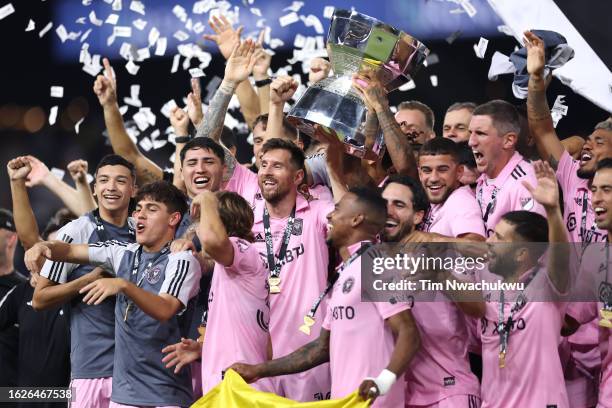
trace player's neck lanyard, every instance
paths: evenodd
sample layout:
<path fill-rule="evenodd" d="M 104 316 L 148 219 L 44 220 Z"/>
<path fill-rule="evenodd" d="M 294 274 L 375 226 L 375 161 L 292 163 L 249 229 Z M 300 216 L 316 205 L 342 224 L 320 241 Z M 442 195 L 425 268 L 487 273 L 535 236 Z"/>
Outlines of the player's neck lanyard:
<path fill-rule="evenodd" d="M 609 262 L 609 243 L 605 242 L 606 247 L 605 248 L 606 255 L 605 258 L 605 280 L 601 282 L 598 289 L 599 295 L 599 301 L 603 303 L 603 308 L 600 309 L 600 315 L 601 319 L 599 322 L 599 326 L 608 328 L 612 330 L 612 322 L 610 321 L 612 318 L 612 285 L 608 282 Z"/>
<path fill-rule="evenodd" d="M 359 257 L 365 253 L 372 244 L 373 243 L 369 242 L 363 245 L 354 253 L 337 269 L 336 273 L 324 290 L 314 302 L 309 312 L 304 317 L 304 324 L 298 329 L 309 336 L 310 334 L 310 328 L 315 324 L 315 314 L 323 299 L 331 290 L 342 272 L 347 268 Z"/>
<path fill-rule="evenodd" d="M 137 288 L 141 286 L 144 279 L 148 273 L 150 268 L 163 256 L 167 254 L 170 250 L 170 243 L 167 243 L 155 257 L 151 260 L 148 263 L 139 280 L 137 280 L 138 271 L 141 259 L 143 248 L 140 244 L 134 256 L 132 264 L 131 273 L 129 277 L 129 281 L 136 284 Z M 127 303 L 125 312 L 124 317 L 124 322 L 126 322 L 128 317 L 129 312 L 133 304 L 133 300 L 126 298 Z"/>
<path fill-rule="evenodd" d="M 294 205 L 288 220 L 282 239 L 282 243 L 277 257 L 274 256 L 273 240 L 270 223 L 270 217 L 266 206 L 264 204 L 263 219 L 269 274 L 268 282 L 270 287 L 270 293 L 280 293 L 280 276 L 282 263 L 289 243 L 295 219 L 296 206 Z"/>
<path fill-rule="evenodd" d="M 504 298 L 504 291 L 502 290 L 500 294 L 498 323 L 497 327 L 500 341 L 499 362 L 499 367 L 504 369 L 510 334 L 514 321 L 513 319 L 516 312 L 522 309 L 528 303 L 528 299 L 524 295 L 524 293 L 527 288 L 540 269 L 540 265 L 537 265 L 532 273 L 527 278 L 524 283 L 524 288 L 519 295 L 511 308 L 510 313 L 506 322 L 504 322 L 504 307 L 505 303 Z"/>
<path fill-rule="evenodd" d="M 108 235 L 105 227 L 102 221 L 99 210 L 98 208 L 91 213 L 95 223 L 98 236 L 101 242 L 109 241 L 110 239 Z M 135 233 L 132 227 L 128 223 L 128 227 L 130 236 L 134 237 Z"/>
<path fill-rule="evenodd" d="M 504 182 L 499 188 L 495 186 L 491 195 L 491 199 L 487 205 L 486 209 L 483 215 L 483 220 L 486 225 L 489 217 L 494 210 L 495 209 L 497 196 L 501 191 L 504 187 L 508 179 L 512 173 L 516 170 L 520 163 L 518 163 L 510 173 Z M 477 193 L 477 200 L 482 212 L 483 202 L 483 193 L 484 185 L 483 188 L 479 189 Z"/>
<path fill-rule="evenodd" d="M 582 201 L 581 227 L 581 233 L 585 235 L 582 236 L 582 248 L 584 249 L 592 240 L 595 230 L 595 225 L 592 225 L 590 229 L 587 232 L 587 222 L 588 200 L 588 191 L 584 191 Z"/>

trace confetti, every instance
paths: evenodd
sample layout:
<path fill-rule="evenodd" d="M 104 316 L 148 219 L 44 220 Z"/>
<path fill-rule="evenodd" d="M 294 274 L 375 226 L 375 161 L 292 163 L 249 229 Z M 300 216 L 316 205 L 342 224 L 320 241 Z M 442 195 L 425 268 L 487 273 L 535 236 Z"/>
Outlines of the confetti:
<path fill-rule="evenodd" d="M 90 29 L 87 30 L 82 36 L 80 40 L 80 42 L 84 42 L 88 37 L 92 31 L 91 27 Z"/>
<path fill-rule="evenodd" d="M 75 23 L 80 24 L 86 24 L 86 17 L 79 17 L 76 21 L 75 19 Z"/>
<path fill-rule="evenodd" d="M 113 36 L 117 37 L 121 37 L 130 38 L 132 34 L 132 28 L 128 26 L 116 26 L 114 27 L 113 28 Z"/>
<path fill-rule="evenodd" d="M 128 105 L 138 107 L 142 107 L 142 103 L 139 98 L 140 86 L 141 85 L 131 85 L 130 90 L 130 97 L 124 97 L 124 102 Z"/>
<path fill-rule="evenodd" d="M 410 81 L 405 84 L 404 84 L 397 89 L 400 91 L 406 91 L 411 90 L 416 88 L 416 86 L 415 82 L 411 79 Z"/>
<path fill-rule="evenodd" d="M 141 30 L 141 31 L 146 27 L 147 23 L 147 21 L 141 19 L 137 19 L 132 22 L 133 26 L 139 30 Z"/>
<path fill-rule="evenodd" d="M 314 27 L 315 30 L 317 34 L 323 34 L 324 32 L 323 26 L 320 20 L 317 16 L 311 14 L 306 17 L 306 18 L 304 22 L 307 27 Z"/>
<path fill-rule="evenodd" d="M 165 53 L 167 45 L 167 39 L 166 37 L 162 37 L 157 40 L 157 44 L 156 49 L 154 54 L 158 56 L 163 56 Z"/>
<path fill-rule="evenodd" d="M 298 21 L 299 21 L 299 19 L 298 15 L 294 12 L 293 12 L 279 18 L 279 22 L 282 27 L 292 24 Z"/>
<path fill-rule="evenodd" d="M 30 19 L 27 26 L 25 30 L 26 32 L 33 31 L 35 28 L 35 22 L 31 19 Z"/>
<path fill-rule="evenodd" d="M 208 12 L 214 7 L 215 7 L 216 2 L 213 0 L 204 0 L 202 1 L 196 1 L 193 6 L 192 10 L 193 14 L 203 14 Z"/>
<path fill-rule="evenodd" d="M 185 23 L 187 19 L 187 15 L 186 11 L 183 7 L 179 5 L 175 5 L 173 9 L 172 10 L 173 14 L 181 21 Z"/>
<path fill-rule="evenodd" d="M 283 9 L 283 11 L 290 11 L 297 12 L 303 7 L 304 3 L 300 1 L 293 1 L 291 5 Z"/>
<path fill-rule="evenodd" d="M 305 44 L 306 40 L 306 37 L 298 33 L 295 37 L 294 40 L 294 47 L 299 48 L 303 48 Z"/>
<path fill-rule="evenodd" d="M 284 45 L 284 43 L 282 40 L 275 38 L 270 40 L 270 48 L 275 49 Z"/>
<path fill-rule="evenodd" d="M 119 108 L 120 114 L 123 116 L 128 111 L 129 107 L 124 105 Z"/>
<path fill-rule="evenodd" d="M 55 124 L 56 122 L 58 110 L 58 106 L 53 106 L 50 111 L 49 118 L 49 123 L 51 126 Z"/>
<path fill-rule="evenodd" d="M 438 79 L 437 75 L 431 75 L 430 78 L 431 83 L 433 87 L 437 87 L 438 85 Z"/>
<path fill-rule="evenodd" d="M 477 57 L 481 59 L 484 59 L 486 51 L 488 44 L 488 40 L 482 37 L 480 37 L 478 45 L 474 44 L 473 47 Z"/>
<path fill-rule="evenodd" d="M 0 8 L 0 20 L 1 20 L 14 13 L 15 12 L 15 8 L 13 7 L 12 3 L 9 3 L 4 6 Z"/>
<path fill-rule="evenodd" d="M 98 26 L 102 26 L 103 22 L 102 20 L 98 19 L 95 13 L 96 12 L 92 10 L 89 14 L 89 19 L 92 24 Z"/>
<path fill-rule="evenodd" d="M 119 16 L 118 14 L 110 14 L 107 18 L 105 22 L 107 24 L 114 25 L 118 22 Z"/>
<path fill-rule="evenodd" d="M 64 94 L 64 88 L 61 86 L 51 86 L 50 91 L 50 96 L 56 98 L 62 98 Z"/>
<path fill-rule="evenodd" d="M 147 137 L 145 137 L 140 141 L 139 145 L 143 150 L 148 152 L 149 151 L 153 148 L 153 144 L 151 140 Z"/>
<path fill-rule="evenodd" d="M 94 181 L 94 177 L 91 174 L 87 173 L 86 176 L 87 183 L 90 184 Z"/>
<path fill-rule="evenodd" d="M 133 60 L 129 60 L 127 64 L 125 66 L 127 71 L 132 75 L 136 75 L 138 72 L 140 68 L 140 67 L 133 62 Z"/>
<path fill-rule="evenodd" d="M 199 68 L 193 68 L 188 70 L 192 78 L 195 78 L 205 76 L 204 72 Z"/>
<path fill-rule="evenodd" d="M 180 59 L 180 54 L 176 54 L 173 59 L 172 67 L 171 69 L 171 73 L 175 73 L 177 72 Z"/>
<path fill-rule="evenodd" d="M 206 28 L 205 25 L 200 22 L 197 22 L 193 27 L 193 31 L 197 34 L 201 34 L 205 29 Z"/>
<path fill-rule="evenodd" d="M 257 17 L 262 17 L 262 14 L 260 9 L 258 8 L 250 8 L 250 12 L 254 15 L 259 16 Z"/>
<path fill-rule="evenodd" d="M 460 4 L 462 8 L 466 11 L 470 18 L 474 17 L 477 13 L 477 11 L 473 5 L 471 4 L 470 0 L 460 0 Z"/>
<path fill-rule="evenodd" d="M 54 176 L 61 180 L 64 178 L 66 172 L 64 170 L 57 168 L 53 167 L 50 171 Z"/>
<path fill-rule="evenodd" d="M 323 17 L 329 19 L 331 18 L 335 10 L 335 7 L 333 6 L 325 6 L 323 13 Z"/>
<path fill-rule="evenodd" d="M 426 65 L 427 66 L 431 66 L 436 64 L 439 63 L 439 57 L 437 54 L 433 53 L 432 53 L 428 55 L 425 61 Z"/>
<path fill-rule="evenodd" d="M 143 3 L 141 1 L 133 0 L 130 4 L 130 10 L 131 10 L 142 15 L 145 15 L 145 7 Z"/>
<path fill-rule="evenodd" d="M 514 32 L 513 31 L 509 26 L 504 25 L 500 25 L 496 27 L 498 31 L 509 36 L 514 36 Z"/>
<path fill-rule="evenodd" d="M 39 32 L 39 37 L 41 38 L 52 28 L 53 24 L 54 23 L 50 22 Z"/>
<path fill-rule="evenodd" d="M 174 33 L 174 38 L 175 38 L 179 41 L 184 41 L 188 39 L 190 35 L 181 30 L 178 31 Z"/>
<path fill-rule="evenodd" d="M 143 61 L 149 58 L 150 58 L 150 53 L 149 48 L 144 48 L 137 50 L 137 61 Z"/>
<path fill-rule="evenodd" d="M 79 133 L 80 126 L 84 120 L 86 118 L 84 117 L 82 118 L 78 121 L 76 123 L 74 129 L 75 129 L 75 133 Z"/>
<path fill-rule="evenodd" d="M 122 1 L 120 0 L 115 0 L 112 2 L 112 6 L 111 6 L 113 11 L 121 11 L 122 9 Z"/>
<path fill-rule="evenodd" d="M 125 42 L 121 45 L 119 52 L 119 53 L 124 59 L 128 60 L 137 58 L 137 51 L 133 45 L 129 43 Z"/>
<path fill-rule="evenodd" d="M 177 105 L 174 99 L 171 99 L 163 105 L 160 111 L 166 118 L 170 118 L 170 114 L 173 108 L 177 106 Z"/>
<path fill-rule="evenodd" d="M 446 38 L 446 40 L 448 44 L 452 44 L 455 40 L 461 36 L 462 32 L 461 30 L 456 30 L 458 31 L 453 32 L 450 36 Z"/>
<path fill-rule="evenodd" d="M 156 27 L 152 27 L 148 35 L 148 44 L 149 46 L 153 46 L 156 43 L 160 36 L 160 32 L 159 31 Z"/>
<path fill-rule="evenodd" d="M 68 38 L 68 34 L 64 26 L 62 25 L 61 25 L 56 28 L 56 33 L 60 39 L 60 40 L 63 44 Z"/>

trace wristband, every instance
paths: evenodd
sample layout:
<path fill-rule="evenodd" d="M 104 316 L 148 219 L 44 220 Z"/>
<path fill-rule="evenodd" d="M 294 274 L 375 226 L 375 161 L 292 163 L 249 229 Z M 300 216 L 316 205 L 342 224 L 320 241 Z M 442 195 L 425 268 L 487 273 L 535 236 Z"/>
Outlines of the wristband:
<path fill-rule="evenodd" d="M 379 395 L 382 396 L 386 394 L 390 389 L 396 381 L 397 377 L 394 373 L 387 369 L 383 369 L 379 375 L 375 378 L 368 377 L 367 379 L 374 381 L 378 389 Z"/>
<path fill-rule="evenodd" d="M 259 88 L 266 86 L 272 83 L 272 79 L 271 78 L 267 78 L 267 79 L 255 81 L 255 86 Z"/>
<path fill-rule="evenodd" d="M 189 136 L 179 136 L 175 137 L 175 143 L 186 143 L 190 141 L 192 139 L 191 136 L 187 135 Z"/>

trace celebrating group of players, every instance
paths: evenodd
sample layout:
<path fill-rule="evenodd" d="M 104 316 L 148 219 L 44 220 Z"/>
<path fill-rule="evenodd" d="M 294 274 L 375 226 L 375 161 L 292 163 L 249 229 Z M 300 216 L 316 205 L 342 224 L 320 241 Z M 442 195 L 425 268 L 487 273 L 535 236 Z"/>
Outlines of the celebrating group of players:
<path fill-rule="evenodd" d="M 95 169 L 93 200 L 85 178 L 87 164 L 77 160 L 69 166 L 78 188 L 66 188 L 32 156 L 17 157 L 7 164 L 13 197 L 14 226 L 2 223 L 4 229 L 15 230 L 26 250 L 25 263 L 34 278 L 31 306 L 37 310 L 63 311 L 62 305 L 69 304 L 70 376 L 78 407 L 186 407 L 218 385 L 231 367 L 256 389 L 303 401 L 343 398 L 355 391 L 378 407 L 612 407 L 612 353 L 608 353 L 610 329 L 599 320 L 612 312 L 612 304 L 603 299 L 586 302 L 539 302 L 529 298 L 528 288 L 518 301 L 486 297 L 473 301 L 454 301 L 452 293 L 439 292 L 445 302 L 362 302 L 362 256 L 373 243 L 475 242 L 514 243 L 506 250 L 490 249 L 488 269 L 509 282 L 519 282 L 561 295 L 569 289 L 568 256 L 556 253 L 544 265 L 531 243 L 576 243 L 583 252 L 612 234 L 612 120 L 600 122 L 583 144 L 575 139 L 558 140 L 547 104 L 543 41 L 525 32 L 530 77 L 526 119 L 508 102 L 496 100 L 482 104 L 454 103 L 445 114 L 442 138 L 433 133 L 434 112 L 419 101 L 403 102 L 393 114 L 383 87 L 371 73 L 356 75 L 353 82 L 368 108 L 364 134 L 383 133 L 388 152 L 377 162 L 345 155 L 341 142 L 320 133 L 325 142 L 312 140 L 305 153 L 303 139 L 284 117 L 283 109 L 298 87 L 291 77 L 266 78 L 270 61 L 251 40 L 242 41 L 225 19 L 214 19 L 215 39 L 227 61 L 223 81 L 203 114 L 197 83 L 188 97 L 187 111 L 175 107 L 170 117 L 177 138 L 174 174 L 166 173 L 140 153 L 127 134 L 117 102 L 115 77 L 108 62 L 94 85 L 115 154 L 104 157 Z M 50 229 L 40 239 L 25 186 L 37 182 L 54 189 L 79 218 Z M 237 162 L 229 148 L 232 134 L 222 126 L 231 97 L 236 93 L 253 130 L 255 163 L 251 169 Z M 312 63 L 312 82 L 327 76 L 330 64 L 322 60 Z M 268 114 L 256 118 L 248 113 L 253 104 Z M 608 252 L 592 255 L 608 269 Z M 36 339 L 44 353 L 50 353 L 46 337 Z M 0 306 L 5 309 L 16 293 L 8 293 Z M 248 81 L 253 74 L 257 90 Z M 190 121 L 196 137 L 189 136 Z"/>

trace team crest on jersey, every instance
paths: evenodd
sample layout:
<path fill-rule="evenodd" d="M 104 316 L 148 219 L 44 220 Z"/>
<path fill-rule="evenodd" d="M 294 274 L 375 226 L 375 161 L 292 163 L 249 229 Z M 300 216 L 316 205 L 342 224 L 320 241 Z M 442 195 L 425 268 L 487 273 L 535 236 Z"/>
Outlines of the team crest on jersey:
<path fill-rule="evenodd" d="M 348 277 L 344 282 L 342 287 L 342 291 L 344 294 L 348 294 L 352 289 L 354 285 L 355 281 L 353 277 Z"/>
<path fill-rule="evenodd" d="M 534 206 L 534 200 L 530 197 L 523 197 L 525 198 L 520 198 L 521 205 L 523 210 L 528 211 L 532 210 Z"/>
<path fill-rule="evenodd" d="M 292 230 L 292 235 L 296 235 L 297 236 L 302 235 L 303 229 L 303 219 L 299 218 L 295 218 Z"/>
<path fill-rule="evenodd" d="M 238 239 L 240 240 L 236 240 L 236 243 L 240 252 L 243 253 L 247 250 L 249 245 L 248 244 L 246 241 L 242 240 Z"/>
<path fill-rule="evenodd" d="M 146 278 L 148 283 L 152 285 L 156 284 L 160 280 L 162 273 L 161 267 L 157 266 L 158 267 L 154 267 L 147 271 L 147 273 Z"/>

